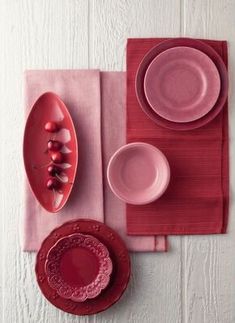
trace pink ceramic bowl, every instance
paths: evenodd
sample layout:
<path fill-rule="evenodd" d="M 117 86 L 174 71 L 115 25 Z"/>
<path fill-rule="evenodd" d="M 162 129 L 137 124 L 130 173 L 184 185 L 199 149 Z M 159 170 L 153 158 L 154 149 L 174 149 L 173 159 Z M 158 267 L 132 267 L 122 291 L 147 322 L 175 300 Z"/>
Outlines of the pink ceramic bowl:
<path fill-rule="evenodd" d="M 167 160 L 164 154 L 158 149 L 152 145 L 141 142 L 134 142 L 126 145 L 117 150 L 110 160 L 107 171 L 107 176 L 110 187 L 114 194 L 120 199 L 127 203 L 132 204 L 139 205 L 151 203 L 162 195 L 165 191 L 169 183 L 170 177 L 170 168 Z"/>

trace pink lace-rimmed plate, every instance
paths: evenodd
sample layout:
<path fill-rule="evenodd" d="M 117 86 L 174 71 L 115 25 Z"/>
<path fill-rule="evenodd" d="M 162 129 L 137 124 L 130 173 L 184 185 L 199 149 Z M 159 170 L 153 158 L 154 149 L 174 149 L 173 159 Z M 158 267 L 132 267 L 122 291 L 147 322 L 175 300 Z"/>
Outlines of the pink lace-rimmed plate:
<path fill-rule="evenodd" d="M 113 267 L 108 250 L 100 241 L 93 236 L 76 233 L 59 240 L 49 251 L 47 256 L 47 260 L 45 264 L 45 270 L 50 287 L 54 289 L 62 297 L 66 299 L 70 299 L 77 302 L 83 302 L 87 299 L 91 299 L 96 297 L 108 286 Z"/>

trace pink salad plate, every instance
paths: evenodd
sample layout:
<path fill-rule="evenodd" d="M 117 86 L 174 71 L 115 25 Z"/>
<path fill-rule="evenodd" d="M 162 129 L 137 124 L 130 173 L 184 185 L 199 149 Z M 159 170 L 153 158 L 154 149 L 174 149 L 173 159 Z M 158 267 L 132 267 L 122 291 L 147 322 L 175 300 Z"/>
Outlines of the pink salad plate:
<path fill-rule="evenodd" d="M 162 195 L 165 191 L 169 183 L 170 177 L 170 168 L 167 159 L 161 151 L 152 145 L 141 142 L 134 142 L 126 145 L 117 150 L 110 160 L 107 171 L 108 182 L 113 193 L 120 199 L 130 204 L 141 205 L 151 203 Z"/>
<path fill-rule="evenodd" d="M 204 116 L 212 109 L 218 98 L 220 90 L 220 77 L 217 68 L 211 59 L 206 54 L 196 49 L 182 46 L 169 49 L 158 55 L 150 64 L 147 69 L 144 80 L 144 89 L 147 100 L 154 111 L 163 118 L 175 122 L 188 122 L 196 120 Z"/>
<path fill-rule="evenodd" d="M 50 233 L 42 243 L 37 255 L 35 269 L 37 281 L 40 289 L 42 293 L 50 303 L 63 311 L 76 315 L 89 315 L 98 313 L 107 309 L 119 300 L 128 286 L 131 268 L 130 260 L 128 251 L 124 243 L 120 237 L 114 230 L 102 223 L 94 220 L 84 219 L 79 219 L 74 221 L 70 221 L 55 229 Z M 48 274 L 53 270 L 58 271 L 58 263 L 57 259 L 61 259 L 60 266 L 60 270 L 70 281 L 69 285 L 71 286 L 71 279 L 77 283 L 77 280 L 85 277 L 86 281 L 78 283 L 85 284 L 91 280 L 94 272 L 94 268 L 86 268 L 91 265 L 92 267 L 95 261 L 95 267 L 103 271 L 101 263 L 104 263 L 105 273 L 104 277 L 108 277 L 111 270 L 110 279 L 106 287 L 94 298 L 87 298 L 83 301 L 74 301 L 73 299 L 64 297 L 65 291 L 58 292 L 58 286 L 52 285 L 48 280 Z M 95 246 L 101 244 L 100 250 L 97 257 L 96 246 L 90 250 L 88 246 L 83 250 L 78 246 L 74 251 L 66 246 L 71 244 L 71 238 L 74 234 L 79 235 L 91 236 Z M 49 270 L 48 261 L 56 263 Z M 68 241 L 62 243 L 62 250 L 58 249 L 60 241 Z M 98 284 L 102 287 L 103 277 Z M 82 275 L 77 277 L 78 270 Z M 86 286 L 84 286 L 88 293 L 93 292 L 87 290 Z M 110 257 L 112 265 L 108 262 Z M 86 269 L 89 273 L 84 273 Z M 65 259 L 68 258 L 68 263 Z M 96 265 L 99 261 L 99 266 Z M 54 249 L 57 248 L 58 252 Z M 65 253 L 64 248 L 67 250 Z M 108 253 L 106 252 L 107 247 Z"/>
<path fill-rule="evenodd" d="M 78 159 L 77 137 L 71 116 L 67 108 L 61 99 L 54 93 L 48 92 L 41 95 L 34 104 L 30 112 L 25 126 L 23 150 L 24 162 L 26 172 L 32 191 L 39 202 L 48 212 L 57 212 L 64 206 L 68 199 L 72 189 L 76 174 Z M 49 129 L 46 128 L 49 124 Z"/>
<path fill-rule="evenodd" d="M 47 260 L 45 266 L 45 272 L 46 272 L 49 285 L 62 297 L 66 299 L 70 299 L 76 302 L 83 302 L 87 299 L 91 299 L 96 297 L 100 294 L 102 290 L 106 288 L 110 280 L 110 276 L 112 272 L 112 262 L 110 258 L 108 250 L 105 245 L 96 238 L 90 235 L 86 235 L 78 233 L 74 233 L 59 240 L 49 251 L 47 255 Z"/>
<path fill-rule="evenodd" d="M 160 126 L 174 130 L 190 130 L 198 128 L 203 126 L 214 119 L 219 113 L 222 109 L 226 101 L 228 93 L 228 76 L 226 67 L 222 59 L 218 53 L 210 46 L 203 42 L 198 40 L 187 38 L 178 38 L 174 39 L 170 39 L 162 42 L 153 48 L 145 55 L 140 64 L 136 74 L 135 85 L 136 95 L 139 102 L 140 106 L 147 116 Z M 182 46 L 196 49 L 207 55 L 211 59 L 215 65 L 218 71 L 220 78 L 220 92 L 217 100 L 213 108 L 206 114 L 200 118 L 193 121 L 185 122 L 176 122 L 168 120 L 162 117 L 153 110 L 148 101 L 146 97 L 144 89 L 144 85 L 145 75 L 148 68 L 154 59 L 159 55 L 169 49 L 178 47 L 182 47 Z"/>

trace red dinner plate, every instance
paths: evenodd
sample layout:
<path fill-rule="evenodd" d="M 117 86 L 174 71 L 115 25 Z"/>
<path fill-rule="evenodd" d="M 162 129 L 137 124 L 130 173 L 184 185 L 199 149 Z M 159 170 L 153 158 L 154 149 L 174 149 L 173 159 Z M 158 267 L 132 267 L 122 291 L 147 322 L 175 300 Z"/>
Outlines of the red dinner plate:
<path fill-rule="evenodd" d="M 94 236 L 74 233 L 59 240 L 49 251 L 47 255 L 47 260 L 45 265 L 45 269 L 47 276 L 49 285 L 56 290 L 59 295 L 64 298 L 73 300 L 77 302 L 82 302 L 88 299 L 94 298 L 99 295 L 104 288 L 106 288 L 110 280 L 110 276 L 112 272 L 112 263 L 107 248 L 98 240 Z"/>
<path fill-rule="evenodd" d="M 218 98 L 220 90 L 220 77 L 217 68 L 211 59 L 206 54 L 196 49 L 182 46 L 172 48 L 165 51 L 158 55 L 150 64 L 146 72 L 144 82 L 144 88 L 147 100 L 155 112 L 165 119 L 175 122 L 186 122 L 193 121 L 202 117 L 208 113 L 212 109 Z"/>
<path fill-rule="evenodd" d="M 48 237 L 44 240 L 37 255 L 35 270 L 38 284 L 43 294 L 47 299 L 51 303 L 58 308 L 66 312 L 77 315 L 91 315 L 103 311 L 118 301 L 124 292 L 128 284 L 130 275 L 130 260 L 128 252 L 124 243 L 116 232 L 99 221 L 80 219 L 82 220 L 71 221 L 64 224 L 50 233 Z M 88 299 L 83 302 L 77 302 L 60 296 L 54 288 L 52 288 L 48 282 L 48 276 L 45 269 L 48 254 L 52 247 L 60 240 L 73 234 L 78 234 L 91 235 L 100 241 L 108 250 L 113 266 L 112 272 L 108 286 L 96 297 L 92 299 Z"/>
<path fill-rule="evenodd" d="M 222 59 L 218 53 L 210 46 L 203 42 L 198 40 L 187 38 L 179 38 L 175 39 L 171 39 L 164 41 L 158 45 L 152 48 L 144 57 L 140 64 L 136 74 L 135 86 L 137 98 L 141 107 L 148 117 L 152 119 L 156 123 L 161 126 L 171 129 L 176 130 L 189 130 L 198 128 L 206 124 L 215 118 L 219 113 L 222 109 L 227 98 L 228 90 L 228 79 L 227 70 L 225 65 Z M 200 118 L 196 120 L 189 122 L 184 123 L 174 122 L 163 118 L 154 111 L 149 104 L 146 98 L 144 90 L 144 80 L 146 71 L 149 66 L 154 59 L 158 55 L 171 48 L 180 47 L 178 46 L 183 46 L 193 48 L 199 50 L 208 56 L 214 63 L 219 73 L 220 77 L 220 84 L 221 84 L 219 96 L 214 106 L 207 114 Z"/>
<path fill-rule="evenodd" d="M 27 120 L 25 128 L 23 152 L 24 158 L 24 162 L 27 175 L 31 188 L 35 196 L 43 207 L 50 212 L 57 212 L 64 206 L 71 192 L 76 174 L 78 159 L 78 153 L 76 133 L 71 117 L 67 108 L 61 99 L 55 93 L 47 92 L 40 96 L 33 106 Z"/>

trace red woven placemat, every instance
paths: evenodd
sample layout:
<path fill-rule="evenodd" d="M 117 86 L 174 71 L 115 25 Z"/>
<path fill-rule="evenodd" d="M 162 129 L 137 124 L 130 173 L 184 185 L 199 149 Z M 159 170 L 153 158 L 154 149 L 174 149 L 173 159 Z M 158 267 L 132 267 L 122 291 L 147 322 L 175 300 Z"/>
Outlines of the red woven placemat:
<path fill-rule="evenodd" d="M 228 138 L 228 106 L 227 101 L 222 111 L 214 120 L 203 127 L 188 131 L 176 131 L 160 127 L 147 117 L 141 109 L 137 100 L 135 92 L 135 77 L 139 64 L 147 51 L 165 39 L 129 39 L 127 46 L 127 142 L 142 141 L 155 145 L 163 151 L 169 161 L 171 169 L 171 180 L 168 190 L 160 199 L 148 205 L 142 206 L 127 205 L 127 233 L 132 235 L 173 234 L 202 234 L 225 233 L 227 227 L 229 195 Z M 220 55 L 227 66 L 227 41 L 219 41 L 203 40 L 215 50 Z"/>

